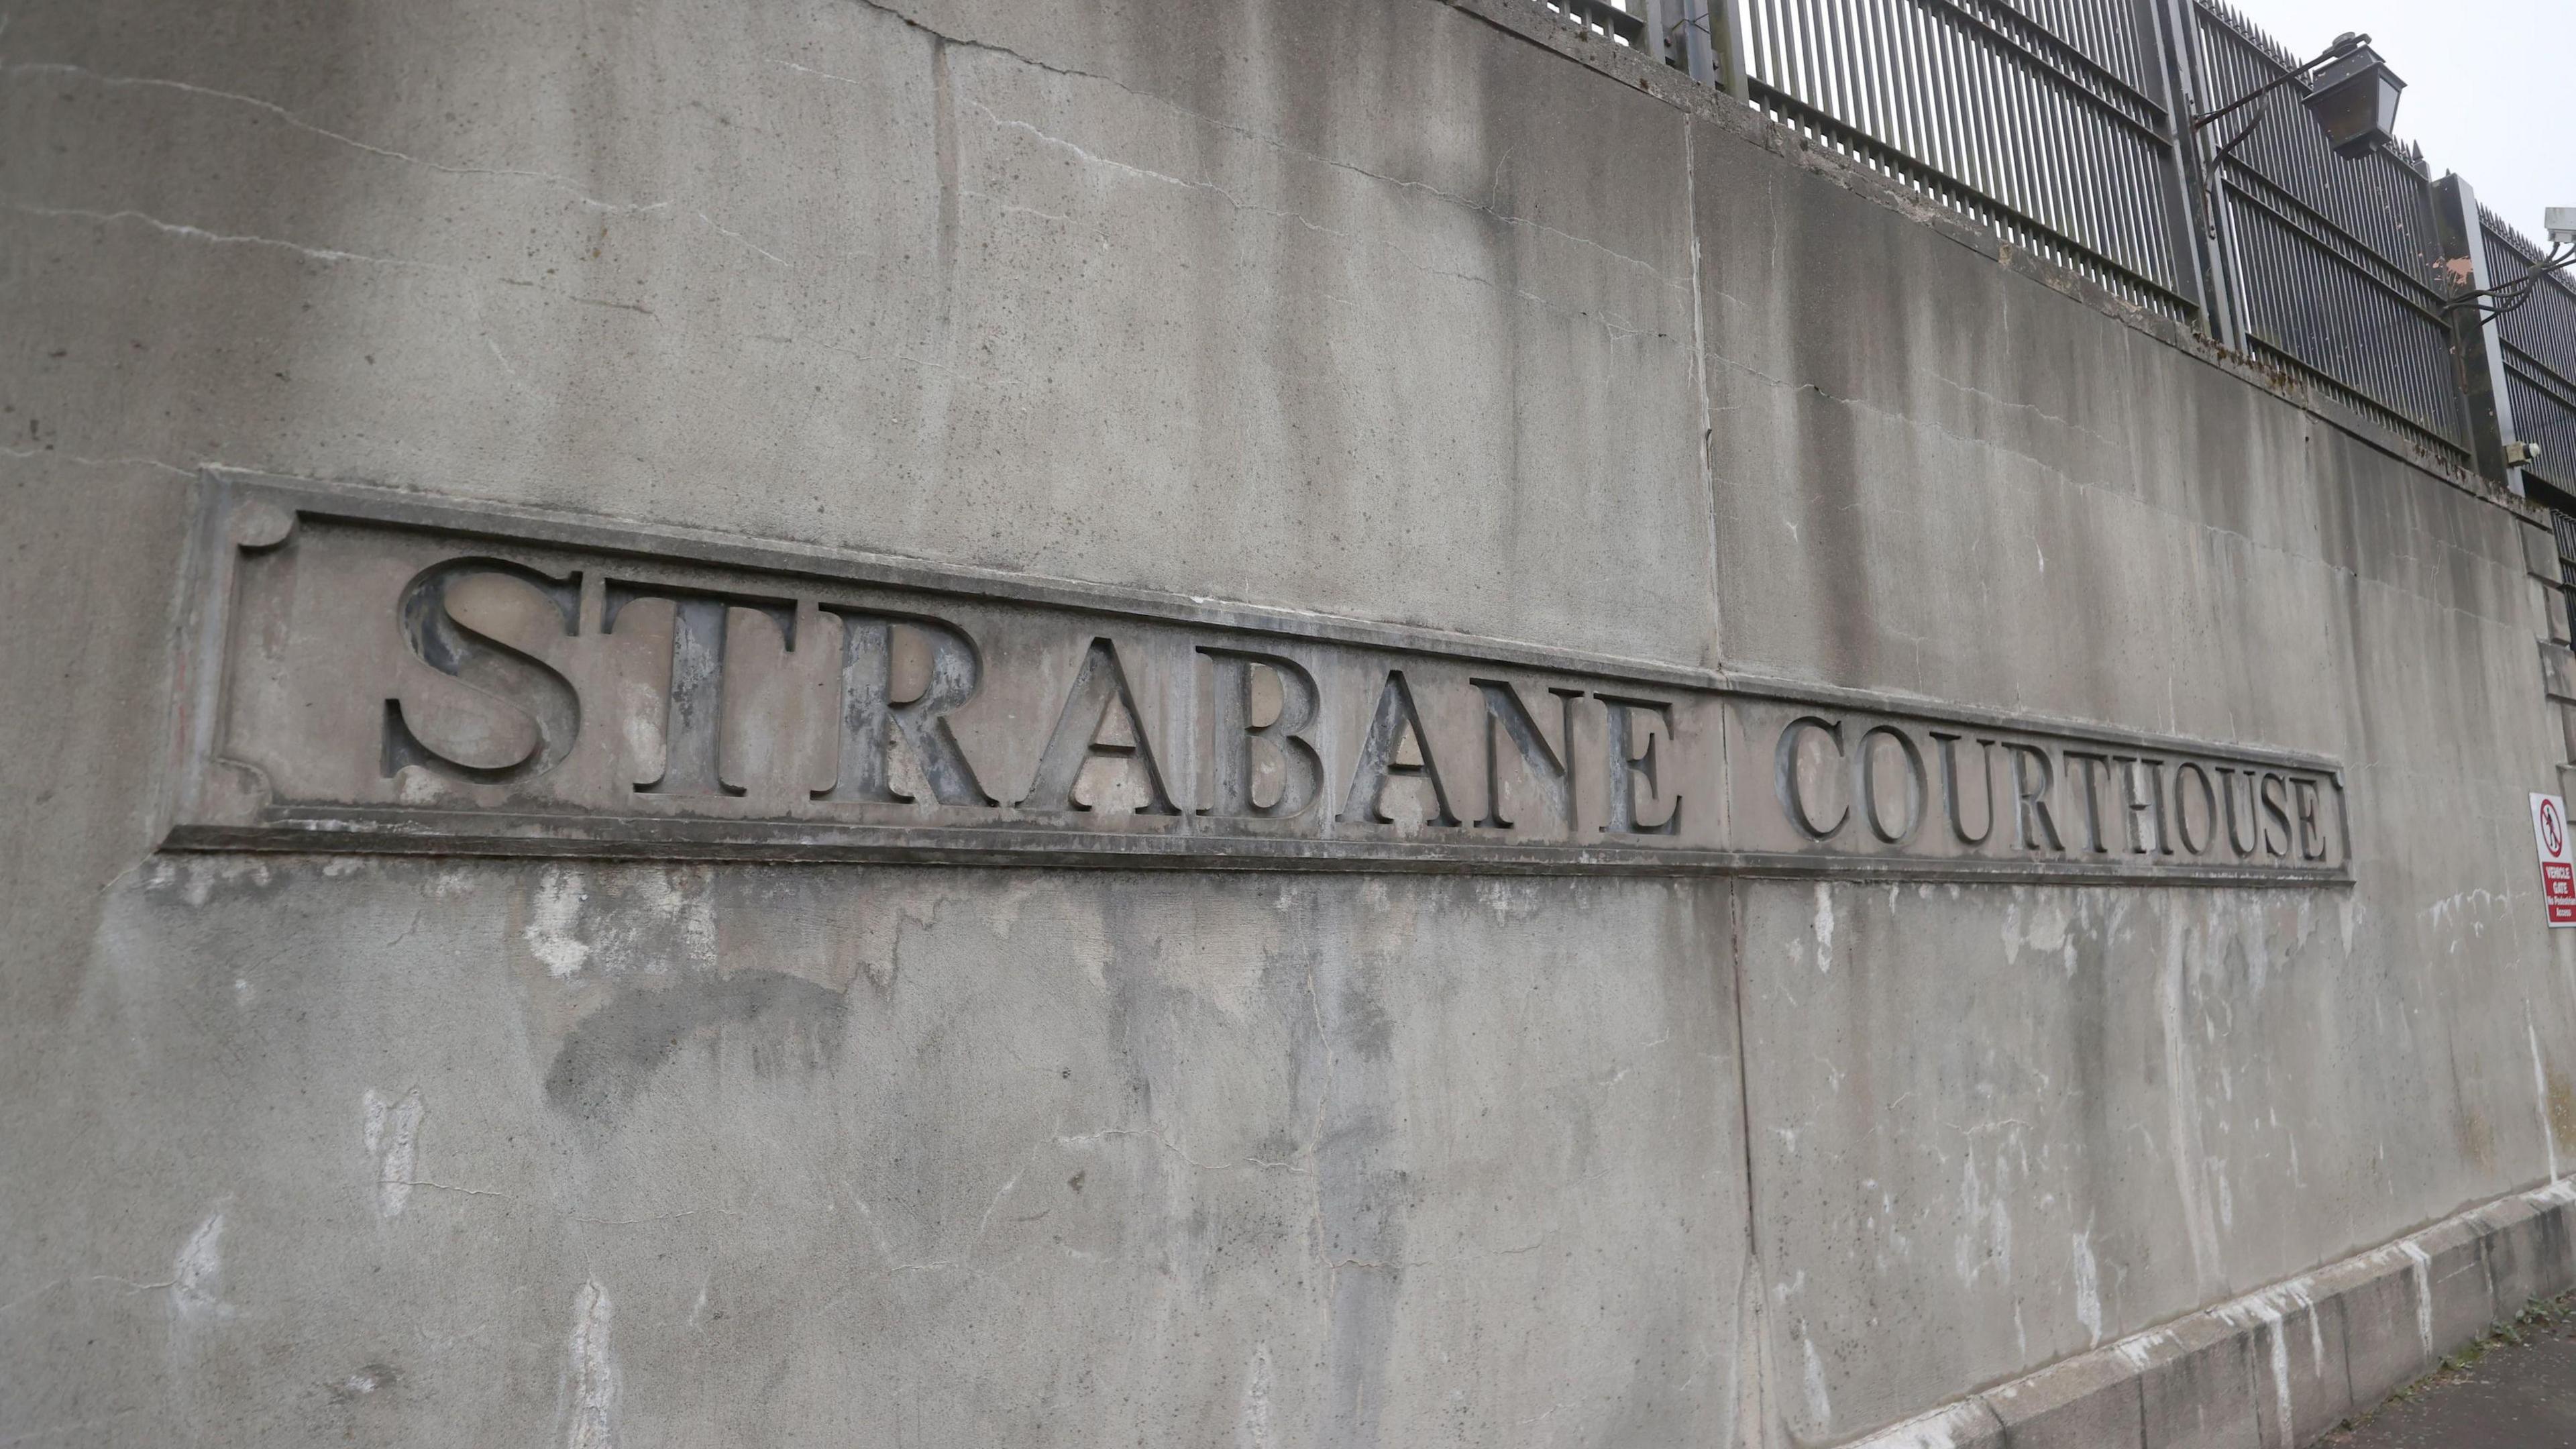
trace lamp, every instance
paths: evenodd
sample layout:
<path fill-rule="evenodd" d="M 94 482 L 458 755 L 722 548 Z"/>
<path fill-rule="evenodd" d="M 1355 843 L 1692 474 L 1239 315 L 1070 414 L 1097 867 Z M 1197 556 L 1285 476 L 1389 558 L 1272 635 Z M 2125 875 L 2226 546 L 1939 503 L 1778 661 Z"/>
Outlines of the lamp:
<path fill-rule="evenodd" d="M 2194 133 L 2293 81 L 2309 83 L 2304 103 L 2325 132 L 2335 154 L 2348 158 L 2362 157 L 2390 139 L 2398 97 L 2404 85 L 2369 46 L 2368 34 L 2342 33 L 2323 53 L 2221 107 L 2192 117 L 2190 125 Z M 2221 158 L 2245 141 L 2261 123 L 2266 112 L 2257 112 L 2253 121 L 2217 150 Z"/>
<path fill-rule="evenodd" d="M 2351 37 L 2359 42 L 2318 74 L 2304 104 L 2326 134 L 2334 153 L 2347 159 L 2358 158 L 2393 139 L 2392 128 L 2403 81 L 2390 72 L 2384 61 L 2367 45 L 2367 37 Z"/>

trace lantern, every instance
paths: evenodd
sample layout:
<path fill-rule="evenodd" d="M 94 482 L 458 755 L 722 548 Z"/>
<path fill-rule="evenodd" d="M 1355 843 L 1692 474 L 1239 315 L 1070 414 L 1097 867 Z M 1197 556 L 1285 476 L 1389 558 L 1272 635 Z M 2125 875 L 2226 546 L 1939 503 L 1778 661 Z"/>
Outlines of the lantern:
<path fill-rule="evenodd" d="M 2393 139 L 2392 129 L 2399 97 L 2404 85 L 2368 45 L 2357 45 L 2318 74 L 2304 103 L 2324 131 L 2335 154 L 2349 159 L 2363 156 Z"/>

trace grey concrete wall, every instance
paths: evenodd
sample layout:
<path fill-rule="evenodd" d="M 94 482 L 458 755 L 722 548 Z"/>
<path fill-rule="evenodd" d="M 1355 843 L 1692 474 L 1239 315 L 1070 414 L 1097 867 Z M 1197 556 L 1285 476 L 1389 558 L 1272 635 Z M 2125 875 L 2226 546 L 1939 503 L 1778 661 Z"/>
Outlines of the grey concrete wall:
<path fill-rule="evenodd" d="M 2513 513 L 2014 267 L 1731 118 L 1433 0 L 1141 5 L 160 6 L 35 2 L 0 29 L 0 801 L 0 1441 L 36 1443 L 1833 1443 L 2552 1178 L 2576 1143 L 2576 976 L 2539 921 L 2523 793 L 2555 786 L 2522 539 Z M 1254 603 L 2333 755 L 2349 772 L 2358 884 L 2269 891 L 156 856 L 188 477 L 211 463 Z"/>

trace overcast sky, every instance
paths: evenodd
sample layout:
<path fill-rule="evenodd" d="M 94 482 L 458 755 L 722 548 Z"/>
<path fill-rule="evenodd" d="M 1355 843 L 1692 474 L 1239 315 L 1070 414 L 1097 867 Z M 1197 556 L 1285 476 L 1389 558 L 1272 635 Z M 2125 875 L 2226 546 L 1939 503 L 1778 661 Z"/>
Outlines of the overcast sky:
<path fill-rule="evenodd" d="M 2531 239 L 2546 245 L 2541 212 L 2548 205 L 2576 206 L 2576 0 L 2234 0 L 2239 9 L 2303 59 L 2322 50 L 2343 30 L 2366 32 L 2393 72 L 2407 83 L 2396 118 L 2398 134 L 2421 145 L 2435 176 L 2456 170 L 2469 182 L 2479 199 Z"/>

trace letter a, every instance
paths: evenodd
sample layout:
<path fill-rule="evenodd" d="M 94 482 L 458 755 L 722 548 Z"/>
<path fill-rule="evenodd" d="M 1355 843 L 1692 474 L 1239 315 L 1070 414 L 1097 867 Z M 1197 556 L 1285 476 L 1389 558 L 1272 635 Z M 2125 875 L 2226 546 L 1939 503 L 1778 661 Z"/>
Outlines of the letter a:
<path fill-rule="evenodd" d="M 1019 802 L 1020 808 L 1035 811 L 1089 811 L 1091 806 L 1072 800 L 1072 791 L 1084 767 L 1092 757 L 1133 760 L 1141 767 L 1150 799 L 1134 813 L 1180 814 L 1170 797 L 1148 738 L 1145 725 L 1111 641 L 1103 637 L 1092 640 L 1040 762 L 1030 793 Z M 1126 739 L 1104 738 L 1113 707 L 1121 713 Z"/>

